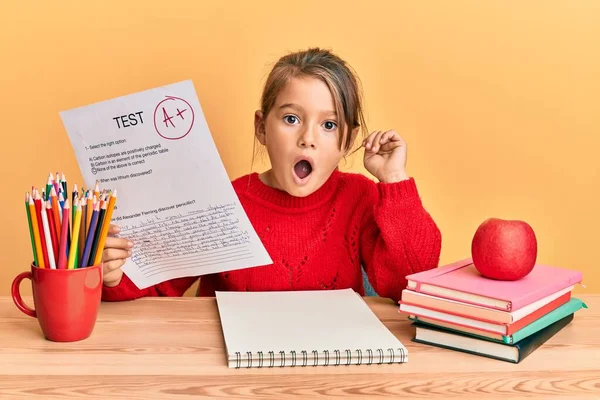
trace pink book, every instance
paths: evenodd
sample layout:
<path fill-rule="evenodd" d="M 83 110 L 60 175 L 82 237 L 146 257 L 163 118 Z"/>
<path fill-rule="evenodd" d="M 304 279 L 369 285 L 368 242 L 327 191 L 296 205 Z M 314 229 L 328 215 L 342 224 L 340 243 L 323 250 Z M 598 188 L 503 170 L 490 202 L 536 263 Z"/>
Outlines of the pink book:
<path fill-rule="evenodd" d="M 470 257 L 447 265 L 407 276 L 408 283 L 407 289 L 439 297 L 506 311 L 514 311 L 556 292 L 581 282 L 582 278 L 581 272 L 541 264 L 537 264 L 529 275 L 519 280 L 513 281 L 507 281 L 493 280 L 482 276 L 476 269 Z"/>

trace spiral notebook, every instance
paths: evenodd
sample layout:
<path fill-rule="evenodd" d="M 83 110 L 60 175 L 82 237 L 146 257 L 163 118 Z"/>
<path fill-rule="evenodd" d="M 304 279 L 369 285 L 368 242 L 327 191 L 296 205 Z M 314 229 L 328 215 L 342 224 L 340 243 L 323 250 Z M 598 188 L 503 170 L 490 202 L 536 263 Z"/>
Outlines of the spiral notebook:
<path fill-rule="evenodd" d="M 358 294 L 350 289 L 322 291 L 248 292 L 215 292 L 226 349 L 229 368 L 249 368 L 325 366 L 404 363 L 408 361 L 408 350 L 382 323 Z"/>

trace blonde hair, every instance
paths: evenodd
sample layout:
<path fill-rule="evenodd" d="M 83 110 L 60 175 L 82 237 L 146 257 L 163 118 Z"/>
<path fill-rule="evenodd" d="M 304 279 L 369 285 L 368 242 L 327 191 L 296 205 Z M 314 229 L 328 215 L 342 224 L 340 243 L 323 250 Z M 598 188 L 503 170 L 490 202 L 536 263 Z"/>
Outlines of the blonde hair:
<path fill-rule="evenodd" d="M 361 127 L 364 136 L 367 130 L 363 113 L 362 96 L 359 80 L 354 70 L 342 59 L 328 50 L 317 48 L 310 48 L 306 50 L 288 54 L 280 58 L 273 67 L 266 81 L 261 98 L 261 110 L 265 119 L 273 106 L 280 91 L 290 79 L 300 77 L 313 77 L 319 79 L 325 83 L 331 92 L 334 102 L 338 120 L 339 132 L 338 140 L 340 150 L 348 151 L 353 145 L 353 138 L 351 132 L 355 129 Z"/>

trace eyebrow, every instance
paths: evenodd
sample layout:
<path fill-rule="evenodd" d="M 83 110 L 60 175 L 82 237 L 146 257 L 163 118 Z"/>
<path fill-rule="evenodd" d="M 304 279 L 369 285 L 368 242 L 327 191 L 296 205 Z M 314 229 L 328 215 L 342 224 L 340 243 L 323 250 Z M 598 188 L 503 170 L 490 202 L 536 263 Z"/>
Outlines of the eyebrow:
<path fill-rule="evenodd" d="M 302 111 L 303 109 L 300 105 L 293 103 L 285 103 L 278 107 L 278 109 L 290 108 L 295 109 L 299 111 Z M 328 115 L 337 116 L 337 114 L 336 112 L 331 110 L 321 112 L 325 115 Z"/>
<path fill-rule="evenodd" d="M 300 110 L 302 110 L 302 107 L 296 104 L 292 103 L 285 103 L 280 106 L 279 105 L 279 109 L 288 108 L 292 108 Z"/>

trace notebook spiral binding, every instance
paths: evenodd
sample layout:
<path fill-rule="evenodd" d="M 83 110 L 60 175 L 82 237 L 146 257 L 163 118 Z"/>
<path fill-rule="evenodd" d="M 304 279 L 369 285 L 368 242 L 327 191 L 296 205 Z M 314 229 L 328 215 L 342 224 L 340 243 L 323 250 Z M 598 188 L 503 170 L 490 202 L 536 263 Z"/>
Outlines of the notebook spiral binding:
<path fill-rule="evenodd" d="M 257 367 L 261 368 L 265 367 L 272 368 L 276 366 L 282 367 L 287 366 L 295 367 L 296 366 L 306 367 L 310 364 L 314 367 L 318 366 L 320 354 L 317 350 L 308 351 L 303 349 L 298 360 L 297 352 L 292 350 L 288 354 L 284 351 L 269 351 L 266 357 L 262 351 L 256 353 L 248 352 L 243 356 L 241 352 L 235 352 L 235 369 L 241 368 L 244 361 L 246 362 L 245 368 Z M 328 350 L 322 351 L 322 356 L 323 366 L 356 365 L 367 364 L 365 365 L 378 364 L 383 364 L 388 355 L 387 363 L 392 364 L 396 362 L 401 363 L 405 362 L 407 358 L 406 351 L 402 348 L 395 349 L 391 348 L 385 349 L 380 348 L 373 350 L 368 348 L 363 356 L 363 350 L 358 349 L 354 351 L 347 349 L 343 351 L 337 350 L 333 350 L 333 358 Z M 309 353 L 312 354 L 312 365 L 309 361 Z M 345 362 L 342 362 L 342 352 L 345 356 Z M 286 363 L 286 357 L 290 362 L 289 366 Z M 354 355 L 356 360 L 352 363 Z M 275 357 L 277 352 L 280 357 Z"/>

